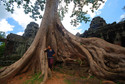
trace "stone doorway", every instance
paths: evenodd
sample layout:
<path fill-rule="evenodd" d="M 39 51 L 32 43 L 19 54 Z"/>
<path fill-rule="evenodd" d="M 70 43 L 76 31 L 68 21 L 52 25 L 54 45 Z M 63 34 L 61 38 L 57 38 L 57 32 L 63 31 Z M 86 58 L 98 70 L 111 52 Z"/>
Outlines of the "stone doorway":
<path fill-rule="evenodd" d="M 121 38 L 121 46 L 125 47 L 125 36 Z"/>

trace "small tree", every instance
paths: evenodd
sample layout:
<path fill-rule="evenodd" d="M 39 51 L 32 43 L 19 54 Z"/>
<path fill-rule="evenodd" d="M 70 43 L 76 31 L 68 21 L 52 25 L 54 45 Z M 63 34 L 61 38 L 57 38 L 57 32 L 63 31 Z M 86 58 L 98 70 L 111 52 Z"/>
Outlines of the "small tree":
<path fill-rule="evenodd" d="M 6 37 L 5 32 L 0 31 L 0 38 L 5 38 Z"/>
<path fill-rule="evenodd" d="M 4 54 L 5 48 L 5 43 L 3 42 L 1 43 L 0 44 L 0 56 L 1 58 Z"/>
<path fill-rule="evenodd" d="M 2 57 L 4 53 L 5 49 L 5 43 L 4 42 L 0 42 L 0 57 Z M 0 31 L 0 38 L 5 38 L 5 32 Z"/>
<path fill-rule="evenodd" d="M 14 7 L 13 5 L 15 1 L 18 5 L 18 6 L 23 5 L 24 10 L 25 8 L 25 13 L 32 12 L 33 15 L 30 17 L 37 18 L 38 18 L 39 12 L 38 9 L 39 9 L 43 10 L 45 6 L 45 11 L 43 16 L 41 14 L 39 17 L 43 17 L 40 27 L 35 38 L 33 42 L 29 48 L 23 56 L 23 57 L 13 64 L 8 67 L 2 68 L 2 70 L 0 70 L 0 82 L 6 82 L 6 80 L 22 73 L 30 71 L 33 73 L 36 72 L 42 72 L 40 77 L 44 76 L 43 82 L 41 84 L 45 83 L 45 82 L 48 77 L 49 72 L 50 74 L 50 70 L 48 67 L 47 57 L 45 53 L 44 54 L 44 49 L 49 45 L 55 50 L 56 54 L 56 59 L 66 62 L 65 60 L 72 59 L 79 59 L 84 60 L 86 59 L 90 67 L 91 72 L 97 76 L 100 77 L 112 80 L 124 80 L 125 76 L 125 48 L 115 45 L 109 43 L 101 39 L 95 38 L 83 38 L 77 37 L 73 35 L 66 30 L 62 24 L 59 16 L 62 15 L 62 18 L 64 15 L 66 11 L 67 13 L 68 9 L 67 8 L 69 3 L 73 2 L 74 4 L 74 8 L 73 12 L 71 16 L 76 16 L 76 18 L 72 22 L 76 24 L 78 21 L 78 23 L 84 20 L 84 21 L 88 21 L 88 18 L 85 17 L 86 12 L 83 12 L 82 8 L 90 3 L 92 4 L 92 11 L 98 8 L 100 4 L 97 2 L 101 1 L 102 2 L 104 0 L 36 0 L 35 5 L 33 6 L 29 4 L 31 0 L 9 0 L 9 2 L 2 0 L 4 1 L 8 11 L 11 11 L 13 14 Z M 64 7 L 58 8 L 58 5 L 60 5 L 60 2 L 64 2 L 66 4 Z"/>

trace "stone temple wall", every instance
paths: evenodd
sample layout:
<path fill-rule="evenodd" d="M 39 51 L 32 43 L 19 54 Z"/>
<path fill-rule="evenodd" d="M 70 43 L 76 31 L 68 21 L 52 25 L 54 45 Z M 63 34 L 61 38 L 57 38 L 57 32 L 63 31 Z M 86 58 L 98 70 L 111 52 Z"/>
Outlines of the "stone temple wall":
<path fill-rule="evenodd" d="M 82 34 L 78 35 L 81 37 L 87 38 L 92 37 L 96 37 L 101 38 L 111 43 L 123 46 L 124 48 L 125 46 L 125 21 L 119 22 L 120 23 L 113 22 L 115 23 L 110 24 L 105 24 L 105 21 L 104 22 L 105 25 L 99 26 L 101 27 L 95 28 L 91 28 L 91 27 Z M 97 17 L 93 18 L 96 19 L 96 18 Z M 96 22 L 94 19 L 95 23 L 96 23 Z"/>
<path fill-rule="evenodd" d="M 0 66 L 5 66 L 9 65 L 13 63 L 22 57 L 23 55 L 29 47 L 33 41 L 37 32 L 39 28 L 39 25 L 33 22 L 29 23 L 31 24 L 28 24 L 23 35 L 24 36 L 15 35 L 17 34 L 12 34 L 12 33 L 7 36 L 5 49 L 4 56 L 0 58 Z"/>

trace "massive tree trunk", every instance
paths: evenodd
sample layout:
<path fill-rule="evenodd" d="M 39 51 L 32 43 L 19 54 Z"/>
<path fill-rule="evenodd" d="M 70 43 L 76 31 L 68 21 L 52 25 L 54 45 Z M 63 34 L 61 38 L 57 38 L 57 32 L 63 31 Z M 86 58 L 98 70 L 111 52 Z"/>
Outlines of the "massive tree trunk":
<path fill-rule="evenodd" d="M 0 70 L 0 82 L 4 83 L 5 81 L 6 80 L 11 78 L 22 73 L 24 73 L 30 71 L 33 73 L 36 72 L 42 72 L 41 75 L 44 75 L 44 79 L 42 83 L 41 84 L 45 83 L 45 82 L 48 77 L 49 72 L 50 74 L 50 70 L 48 67 L 48 65 L 46 53 L 44 53 L 44 49 L 49 45 L 55 50 L 56 54 L 56 59 L 65 62 L 65 60 L 68 60 L 81 59 L 82 61 L 87 60 L 88 63 L 90 67 L 91 72 L 96 76 L 112 80 L 124 80 L 125 78 L 125 48 L 115 45 L 109 43 L 101 39 L 97 38 L 83 38 L 77 37 L 69 33 L 63 26 L 60 20 L 57 12 L 58 4 L 58 0 L 47 0 L 46 4 L 45 13 L 43 17 L 42 22 L 40 26 L 40 28 L 33 42 L 29 48 L 23 56 L 23 57 L 13 64 Z"/>

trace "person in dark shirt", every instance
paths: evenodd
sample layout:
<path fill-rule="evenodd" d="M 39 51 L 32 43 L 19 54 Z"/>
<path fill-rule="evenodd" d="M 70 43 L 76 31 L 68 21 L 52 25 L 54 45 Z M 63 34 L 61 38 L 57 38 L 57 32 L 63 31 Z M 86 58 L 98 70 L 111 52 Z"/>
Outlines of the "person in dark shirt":
<path fill-rule="evenodd" d="M 49 67 L 52 71 L 54 59 L 52 58 L 55 56 L 55 52 L 49 45 L 47 49 L 45 49 L 45 52 L 47 52 L 48 64 Z"/>

